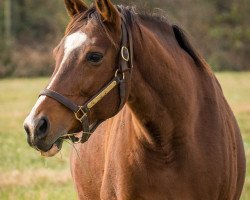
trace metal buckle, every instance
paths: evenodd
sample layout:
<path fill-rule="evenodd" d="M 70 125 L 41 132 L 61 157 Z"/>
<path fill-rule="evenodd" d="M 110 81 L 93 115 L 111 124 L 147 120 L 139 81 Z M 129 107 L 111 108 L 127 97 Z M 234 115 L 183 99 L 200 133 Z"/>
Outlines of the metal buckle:
<path fill-rule="evenodd" d="M 124 80 L 125 78 L 125 73 L 123 72 L 121 73 L 118 68 L 115 73 L 115 77 L 118 77 L 120 81 L 121 80 Z M 120 79 L 119 74 L 119 73 L 122 74 L 122 79 Z"/>
<path fill-rule="evenodd" d="M 129 61 L 130 57 L 128 48 L 125 46 L 123 46 L 121 50 L 121 55 L 123 59 L 127 62 Z"/>
<path fill-rule="evenodd" d="M 82 123 L 85 116 L 86 118 L 87 114 L 83 109 L 83 106 L 79 106 L 79 110 L 78 111 L 74 113 L 77 120 L 78 120 Z"/>

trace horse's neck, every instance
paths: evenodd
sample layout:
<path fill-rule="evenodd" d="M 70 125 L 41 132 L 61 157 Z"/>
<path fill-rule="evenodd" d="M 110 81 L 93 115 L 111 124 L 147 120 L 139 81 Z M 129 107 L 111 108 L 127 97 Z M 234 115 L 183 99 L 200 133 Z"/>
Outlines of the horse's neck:
<path fill-rule="evenodd" d="M 151 137 L 155 142 L 155 144 L 159 144 L 168 151 L 174 141 L 175 137 L 179 139 L 181 134 L 185 135 L 185 131 L 187 132 L 188 127 L 191 128 L 197 113 L 198 106 L 194 106 L 197 104 L 197 99 L 199 83 L 199 78 L 196 77 L 199 70 L 190 56 L 179 47 L 178 44 L 170 27 L 167 27 L 163 37 L 159 32 L 154 34 L 150 29 L 145 26 L 141 25 L 139 31 L 134 32 L 135 61 L 135 65 L 133 70 L 131 86 L 131 91 L 129 99 L 129 106 L 139 121 L 146 131 L 144 134 Z M 176 135 L 177 131 L 180 135 Z"/>

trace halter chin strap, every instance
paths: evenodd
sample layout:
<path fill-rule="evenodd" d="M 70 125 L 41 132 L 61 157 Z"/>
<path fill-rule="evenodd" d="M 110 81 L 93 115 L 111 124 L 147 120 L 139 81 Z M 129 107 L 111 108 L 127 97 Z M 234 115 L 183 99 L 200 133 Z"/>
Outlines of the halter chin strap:
<path fill-rule="evenodd" d="M 116 114 L 122 109 L 125 104 L 127 99 L 126 96 L 126 90 L 125 86 L 126 82 L 126 72 L 131 72 L 133 65 L 133 49 L 132 36 L 130 28 L 127 24 L 125 17 L 121 13 L 122 25 L 122 43 L 120 53 L 119 66 L 115 74 L 113 79 L 100 90 L 97 94 L 84 104 L 85 105 L 80 106 L 74 103 L 70 100 L 64 96 L 55 91 L 49 89 L 45 89 L 41 92 L 39 96 L 47 96 L 57 101 L 66 107 L 74 113 L 75 117 L 82 125 L 82 129 L 83 133 L 81 138 L 76 137 L 75 134 L 66 134 L 60 138 L 70 138 L 75 143 L 83 143 L 87 141 L 90 136 L 95 130 L 103 121 L 99 121 L 94 123 L 90 125 L 89 118 L 88 116 L 91 109 L 111 91 L 117 86 L 119 86 L 120 104 Z"/>

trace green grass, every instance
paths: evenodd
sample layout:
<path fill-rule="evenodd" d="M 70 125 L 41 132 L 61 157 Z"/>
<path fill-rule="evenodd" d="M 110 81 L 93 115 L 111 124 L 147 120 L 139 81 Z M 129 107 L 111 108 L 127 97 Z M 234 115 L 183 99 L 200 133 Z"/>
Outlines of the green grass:
<path fill-rule="evenodd" d="M 23 127 L 23 122 L 29 111 L 30 111 L 37 99 L 37 96 L 40 90 L 45 87 L 48 80 L 47 78 L 37 78 L 35 79 L 8 79 L 0 80 L 0 162 L 0 199 L 3 200 L 38 200 L 57 199 L 64 200 L 76 199 L 76 193 L 70 176 L 69 159 L 69 155 L 70 149 L 69 145 L 65 142 L 62 153 L 53 158 L 48 159 L 40 156 L 38 152 L 29 147 L 26 141 L 26 136 Z"/>
<path fill-rule="evenodd" d="M 243 192 L 240 200 L 250 200 L 250 160 L 248 159 L 250 155 L 250 72 L 232 73 L 234 72 L 225 72 L 223 73 L 218 73 L 216 74 L 222 86 L 225 95 L 235 114 L 240 127 L 244 142 L 245 149 L 247 161 L 247 167 L 245 184 Z"/>
<path fill-rule="evenodd" d="M 35 79 L 6 79 L 0 80 L 0 199 L 3 200 L 52 200 L 56 199 L 65 200 L 76 199 L 76 193 L 70 176 L 69 159 L 70 146 L 65 142 L 61 155 L 48 159 L 40 157 L 38 153 L 27 145 L 26 138 L 23 128 L 23 120 L 31 109 L 36 101 L 39 91 L 46 86 L 48 78 L 37 78 Z M 225 72 L 216 74 L 223 88 L 225 94 L 238 120 L 242 132 L 247 158 L 250 154 L 250 72 L 232 73 L 234 72 Z M 250 200 L 250 160 L 247 163 L 247 173 L 245 185 L 241 200 Z"/>

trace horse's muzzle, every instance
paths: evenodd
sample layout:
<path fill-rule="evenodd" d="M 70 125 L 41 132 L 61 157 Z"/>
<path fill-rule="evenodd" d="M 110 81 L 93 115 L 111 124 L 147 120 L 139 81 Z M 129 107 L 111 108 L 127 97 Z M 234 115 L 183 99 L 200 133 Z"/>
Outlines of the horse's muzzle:
<path fill-rule="evenodd" d="M 49 145 L 45 144 L 44 139 L 45 141 L 47 134 L 48 136 L 49 129 L 50 123 L 49 125 L 49 120 L 45 116 L 38 119 L 33 119 L 31 120 L 28 116 L 26 119 L 24 123 L 24 128 L 27 134 L 27 140 L 30 146 L 35 147 L 35 148 L 45 152 L 49 150 L 51 147 L 51 145 Z"/>

